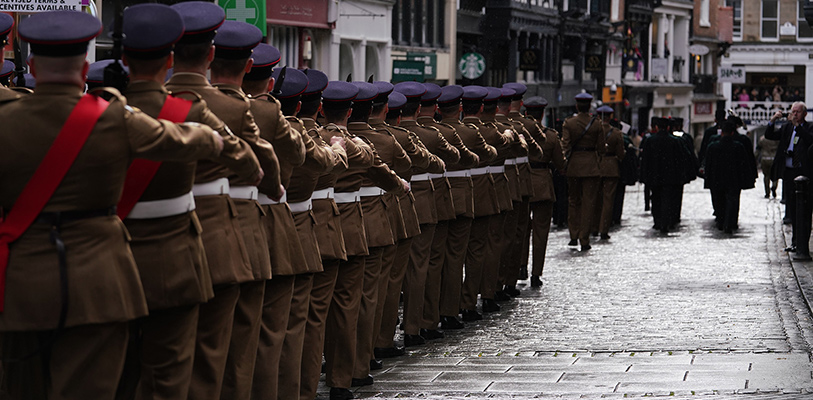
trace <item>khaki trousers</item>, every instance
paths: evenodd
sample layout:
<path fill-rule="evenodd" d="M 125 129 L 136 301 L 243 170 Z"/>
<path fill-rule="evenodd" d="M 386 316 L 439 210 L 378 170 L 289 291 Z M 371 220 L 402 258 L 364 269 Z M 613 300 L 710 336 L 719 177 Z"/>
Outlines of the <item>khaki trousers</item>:
<path fill-rule="evenodd" d="M 541 201 L 531 203 L 532 217 L 533 253 L 532 270 L 531 274 L 534 276 L 542 276 L 544 265 L 549 233 L 551 228 L 551 223 L 554 207 L 554 201 Z"/>
<path fill-rule="evenodd" d="M 278 380 L 280 360 L 289 318 L 296 275 L 276 275 L 271 279 L 265 282 L 265 288 L 262 314 L 252 388 L 252 399 L 277 399 L 279 385 Z"/>
<path fill-rule="evenodd" d="M 485 261 L 483 265 L 480 286 L 480 293 L 481 299 L 494 299 L 499 278 L 500 266 L 500 261 L 502 253 L 502 248 L 505 243 L 504 232 L 504 228 L 507 212 L 502 212 L 499 214 L 493 215 L 489 222 L 488 233 L 488 237 L 483 257 Z"/>
<path fill-rule="evenodd" d="M 483 276 L 483 267 L 485 262 L 484 258 L 487 250 L 489 238 L 489 229 L 493 215 L 487 216 L 477 217 L 472 220 L 470 237 L 468 243 L 465 260 L 465 274 L 462 288 L 459 308 L 466 310 L 475 310 L 481 281 Z"/>
<path fill-rule="evenodd" d="M 386 297 L 383 305 L 379 332 L 374 347 L 385 348 L 393 346 L 393 340 L 396 328 L 401 290 L 403 286 L 413 240 L 413 238 L 407 238 L 399 241 L 396 245 L 394 260 L 389 276 L 389 280 L 386 291 Z"/>
<path fill-rule="evenodd" d="M 307 319 L 311 293 L 313 284 L 313 273 L 296 274 L 286 330 L 280 360 L 278 374 L 278 382 L 283 382 L 278 387 L 277 399 L 294 399 L 298 398 L 300 391 L 302 360 Z"/>
<path fill-rule="evenodd" d="M 598 199 L 600 179 L 599 177 L 567 177 L 568 185 L 568 225 L 571 240 L 578 239 L 582 246 L 589 245 L 589 241 L 590 229 L 592 226 Z"/>
<path fill-rule="evenodd" d="M 370 248 L 365 260 L 362 293 L 359 308 L 357 326 L 354 370 L 353 377 L 364 378 L 371 372 L 369 368 L 374 342 L 374 327 L 378 304 L 378 293 L 380 285 L 381 274 L 382 256 L 387 246 L 380 246 Z"/>
<path fill-rule="evenodd" d="M 348 256 L 348 260 L 340 262 L 339 269 L 327 318 L 324 346 L 324 353 L 326 364 L 326 385 L 330 387 L 343 388 L 350 388 L 354 367 L 356 348 L 357 325 L 363 285 L 365 256 Z"/>
<path fill-rule="evenodd" d="M 310 297 L 308 316 L 306 324 L 301 370 L 301 377 L 299 399 L 310 400 L 315 399 L 321 371 L 322 357 L 324 347 L 326 323 L 328 312 L 332 299 L 338 273 L 340 260 L 334 259 L 322 259 L 324 271 L 314 274 Z"/>
<path fill-rule="evenodd" d="M 200 306 L 200 312 L 197 327 L 195 354 L 192 378 L 189 391 L 189 400 L 219 399 L 221 394 L 232 332 L 236 306 L 240 295 L 240 285 L 214 285 L 215 297 Z"/>
<path fill-rule="evenodd" d="M 428 266 L 425 282 L 424 299 L 422 318 L 420 325 L 421 329 L 436 330 L 440 321 L 440 296 L 442 288 L 442 274 L 445 260 L 449 221 L 440 221 L 436 226 L 432 241 Z"/>
<path fill-rule="evenodd" d="M 446 251 L 441 279 L 441 294 L 439 302 L 439 312 L 441 316 L 446 316 L 453 317 L 459 314 L 460 307 L 464 265 L 471 229 L 473 218 L 460 216 L 454 220 L 449 221 L 447 230 Z"/>
<path fill-rule="evenodd" d="M 247 282 L 240 285 L 240 295 L 235 308 L 232 332 L 223 382 L 223 386 L 220 398 L 224 400 L 248 400 L 250 397 L 258 346 L 263 307 L 266 280 Z"/>
<path fill-rule="evenodd" d="M 399 241 L 394 245 L 385 247 L 383 252 L 381 261 L 382 267 L 379 281 L 378 296 L 377 304 L 373 329 L 373 347 L 378 347 L 378 343 L 382 327 L 382 323 L 387 305 L 387 301 L 390 288 L 390 283 L 392 279 L 393 270 L 399 245 L 403 241 Z M 403 271 L 398 286 L 398 292 L 400 293 L 400 284 L 403 280 Z M 395 315 L 393 319 L 397 318 L 397 298 L 396 301 Z"/>
<path fill-rule="evenodd" d="M 424 300 L 425 288 L 431 250 L 436 224 L 420 224 L 421 233 L 413 238 L 412 246 L 410 252 L 409 260 L 404 281 L 404 333 L 411 335 L 418 335 L 423 317 Z"/>

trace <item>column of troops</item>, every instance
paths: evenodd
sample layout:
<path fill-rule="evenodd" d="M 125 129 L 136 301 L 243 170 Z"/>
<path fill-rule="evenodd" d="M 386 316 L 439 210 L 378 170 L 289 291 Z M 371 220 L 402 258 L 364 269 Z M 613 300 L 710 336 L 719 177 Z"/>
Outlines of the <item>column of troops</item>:
<path fill-rule="evenodd" d="M 213 3 L 192 1 L 173 5 L 139 4 L 123 11 L 123 64 L 130 76 L 124 91 L 102 87 L 111 60 L 90 67 L 85 60 L 88 43 L 103 30 L 97 18 L 70 10 L 32 15 L 19 24 L 18 35 L 30 44 L 33 91 L 0 88 L 0 218 L 0 326 L 3 354 L 3 396 L 14 399 L 315 399 L 322 369 L 332 399 L 353 398 L 350 387 L 374 383 L 369 371 L 383 367 L 380 359 L 405 354 L 393 340 L 400 320 L 405 346 L 417 346 L 500 309 L 498 302 L 520 294 L 515 285 L 526 268 L 533 230 L 532 287 L 540 286 L 555 197 L 552 170 L 564 172 L 569 182 L 571 242 L 588 251 L 591 232 L 607 238 L 620 160 L 626 148 L 620 131 L 609 125 L 612 109 L 599 109 L 599 117 L 589 115 L 590 95 L 578 95 L 579 113 L 565 121 L 562 136 L 541 124 L 546 102 L 539 97 L 522 100 L 527 88 L 519 82 L 493 87 L 401 83 L 329 81 L 322 71 L 279 68 L 280 51 L 264 43 L 256 26 L 225 20 L 224 10 Z M 8 35 L 14 20 L 0 13 L 0 32 Z M 403 317 L 399 319 L 399 302 L 403 292 Z"/>

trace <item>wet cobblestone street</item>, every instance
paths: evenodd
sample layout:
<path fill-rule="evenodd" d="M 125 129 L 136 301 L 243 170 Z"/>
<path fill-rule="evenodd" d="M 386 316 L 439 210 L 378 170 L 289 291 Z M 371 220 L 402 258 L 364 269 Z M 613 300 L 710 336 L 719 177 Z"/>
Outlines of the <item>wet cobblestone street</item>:
<path fill-rule="evenodd" d="M 612 398 L 662 396 L 685 398 L 813 399 L 813 367 L 810 356 L 813 331 L 810 314 L 787 254 L 782 251 L 789 228 L 782 225 L 782 209 L 778 199 L 764 199 L 761 188 L 742 192 L 739 229 L 732 237 L 714 229 L 709 193 L 698 180 L 685 187 L 680 229 L 665 235 L 654 231 L 650 214 L 644 211 L 642 186 L 627 187 L 623 223 L 610 232 L 610 241 L 597 241 L 588 253 L 569 250 L 567 229 L 555 229 L 551 231 L 542 289 L 530 288 L 525 280 L 520 282 L 521 297 L 501 304 L 503 309 L 460 331 L 446 331 L 446 338 L 408 349 L 407 356 L 384 360 L 384 369 L 374 374 L 375 385 L 353 389 L 359 398 Z M 321 387 L 321 397 L 327 398 L 327 388 Z"/>

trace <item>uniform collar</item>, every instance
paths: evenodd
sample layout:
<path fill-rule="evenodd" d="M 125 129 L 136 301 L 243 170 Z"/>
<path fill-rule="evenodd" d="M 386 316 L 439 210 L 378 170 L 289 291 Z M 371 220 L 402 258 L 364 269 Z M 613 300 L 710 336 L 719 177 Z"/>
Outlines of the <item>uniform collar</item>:
<path fill-rule="evenodd" d="M 206 77 L 200 74 L 191 72 L 174 72 L 167 83 L 169 85 L 175 85 L 194 86 L 198 87 L 205 86 L 211 86 L 210 82 L 208 81 Z"/>
<path fill-rule="evenodd" d="M 34 95 L 70 95 L 78 97 L 82 95 L 83 89 L 73 84 L 53 83 L 44 83 L 42 84 L 37 84 L 36 89 L 34 92 Z"/>
<path fill-rule="evenodd" d="M 163 84 L 153 81 L 139 80 L 141 81 L 134 81 L 130 82 L 125 92 L 132 93 L 136 93 L 158 91 L 164 93 L 169 93 L 166 89 Z"/>

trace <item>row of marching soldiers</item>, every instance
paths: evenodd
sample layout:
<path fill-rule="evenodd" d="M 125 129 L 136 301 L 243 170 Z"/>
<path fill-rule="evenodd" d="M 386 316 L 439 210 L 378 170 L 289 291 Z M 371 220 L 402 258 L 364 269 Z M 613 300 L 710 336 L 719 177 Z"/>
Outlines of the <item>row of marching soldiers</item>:
<path fill-rule="evenodd" d="M 372 384 L 371 369 L 382 368 L 380 359 L 405 354 L 394 341 L 402 291 L 404 346 L 417 346 L 482 317 L 482 313 L 500 310 L 496 301 L 520 294 L 515 285 L 527 262 L 532 229 L 534 252 L 531 286 L 540 286 L 554 197 L 551 169 L 565 170 L 565 151 L 572 156 L 566 174 L 573 188 L 595 188 L 595 163 L 606 156 L 607 124 L 588 115 L 590 97 L 577 97 L 581 113 L 566 121 L 561 144 L 557 132 L 540 125 L 546 102 L 538 97 L 523 103 L 525 85 L 512 83 L 496 88 L 406 83 L 329 81 L 321 71 L 276 68 L 281 56 L 253 25 L 226 20 L 223 9 L 212 3 L 191 1 L 173 5 L 141 4 L 126 8 L 123 19 L 124 64 L 129 68 L 129 84 L 121 91 L 103 87 L 83 95 L 89 68 L 85 59 L 88 43 L 103 30 L 99 21 L 86 13 L 63 11 L 35 14 L 19 24 L 18 36 L 30 44 L 33 92 L 0 89 L 0 117 L 6 125 L 0 134 L 0 330 L 3 340 L 3 395 L 12 399 L 314 399 L 323 367 L 331 399 L 352 398 L 351 386 Z M 586 250 L 595 208 L 580 212 L 581 202 L 571 200 L 570 225 Z M 14 21 L 0 14 L 0 32 L 7 36 Z M 595 207 L 595 198 L 582 201 Z"/>

